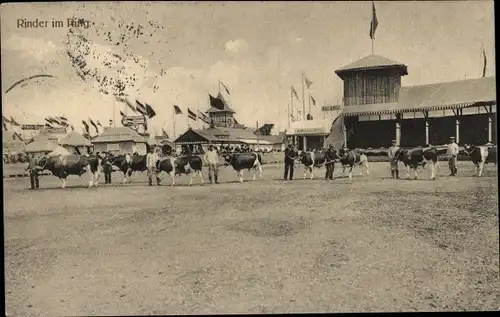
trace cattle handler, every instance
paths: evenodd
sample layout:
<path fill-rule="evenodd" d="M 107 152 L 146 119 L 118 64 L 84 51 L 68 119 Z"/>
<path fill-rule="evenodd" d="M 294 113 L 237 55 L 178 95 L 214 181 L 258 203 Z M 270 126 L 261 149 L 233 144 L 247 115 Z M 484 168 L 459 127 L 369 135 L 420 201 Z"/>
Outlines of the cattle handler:
<path fill-rule="evenodd" d="M 392 179 L 393 178 L 399 179 L 398 161 L 395 157 L 396 152 L 399 150 L 396 140 L 392 140 L 392 144 L 391 147 L 389 147 L 388 151 L 388 155 L 390 160 L 390 167 Z"/>
<path fill-rule="evenodd" d="M 208 147 L 208 151 L 204 154 L 205 161 L 208 166 L 208 176 L 210 183 L 215 182 L 215 184 L 219 184 L 218 180 L 219 160 L 218 154 L 216 150 L 211 143 Z M 213 180 L 212 177 L 212 173 L 213 175 Z"/>
<path fill-rule="evenodd" d="M 450 137 L 450 143 L 447 147 L 447 154 L 449 157 L 449 166 L 450 172 L 451 172 L 449 176 L 456 176 L 457 171 L 457 159 L 459 151 L 459 149 L 458 145 L 455 141 L 455 137 Z"/>
<path fill-rule="evenodd" d="M 111 157 L 110 153 L 103 153 L 105 154 L 103 166 L 103 171 L 105 178 L 105 184 L 111 184 L 112 181 L 111 177 L 113 169 L 110 161 L 110 157 Z"/>
<path fill-rule="evenodd" d="M 31 189 L 38 189 L 39 187 L 39 176 L 38 174 L 41 168 L 37 165 L 38 163 L 38 159 L 34 156 L 36 155 L 32 154 L 29 161 L 29 164 L 26 170 L 29 171 L 29 175 L 30 179 Z"/>
<path fill-rule="evenodd" d="M 294 168 L 294 162 L 297 155 L 297 153 L 294 148 L 292 144 L 289 144 L 287 149 L 285 149 L 284 168 L 284 180 L 286 181 L 289 175 L 289 180 L 293 180 Z"/>
<path fill-rule="evenodd" d="M 335 164 L 334 160 L 336 155 L 335 150 L 333 144 L 330 144 L 328 149 L 325 153 L 325 163 L 326 171 L 325 180 L 333 180 L 334 164 Z"/>
<path fill-rule="evenodd" d="M 146 164 L 148 176 L 149 184 L 149 186 L 152 186 L 152 179 L 153 175 L 156 175 L 157 186 L 158 185 L 160 185 L 160 180 L 159 178 L 156 174 L 156 163 L 158 162 L 159 158 L 153 147 L 149 148 L 149 152 L 146 157 Z"/>

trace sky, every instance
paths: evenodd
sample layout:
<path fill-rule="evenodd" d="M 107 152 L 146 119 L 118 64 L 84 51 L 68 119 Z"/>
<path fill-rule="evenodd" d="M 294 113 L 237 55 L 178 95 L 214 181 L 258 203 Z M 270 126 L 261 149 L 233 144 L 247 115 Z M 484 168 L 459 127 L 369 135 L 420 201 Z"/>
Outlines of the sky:
<path fill-rule="evenodd" d="M 80 130 L 82 121 L 90 117 L 106 125 L 110 119 L 120 120 L 119 110 L 124 111 L 124 103 L 116 102 L 111 93 L 105 94 L 93 78 L 82 78 L 77 75 L 78 69 L 71 63 L 67 51 L 75 51 L 75 27 L 68 26 L 67 20 L 74 17 L 92 23 L 88 28 L 80 27 L 76 30 L 86 39 L 94 53 L 87 56 L 85 62 L 95 68 L 102 68 L 101 76 L 116 77 L 116 70 L 103 66 L 107 57 L 115 53 L 125 58 L 121 66 L 136 81 L 125 88 L 130 100 L 137 100 L 151 104 L 158 114 L 148 122 L 151 132 L 158 133 L 163 126 L 172 135 L 175 122 L 177 136 L 188 127 L 187 115 L 173 115 L 173 105 L 177 104 L 186 113 L 187 109 L 205 111 L 209 108 L 208 94 L 217 95 L 219 79 L 228 87 L 230 94 L 222 93 L 236 113 L 235 117 L 239 122 L 251 127 L 273 122 L 280 131 L 287 127 L 287 110 L 291 100 L 290 86 L 294 85 L 301 101 L 293 100 L 295 109 L 302 110 L 302 73 L 313 82 L 309 90 L 305 89 L 306 111 L 310 94 L 317 102 L 311 109 L 314 119 L 322 119 L 321 105 L 339 104 L 342 97 L 342 82 L 333 71 L 370 54 L 372 45 L 369 35 L 372 2 L 367 1 L 333 2 L 158 2 L 135 2 L 29 3 L 1 4 L 2 113 L 26 124 L 43 123 L 46 116 L 64 115 Z M 480 77 L 482 70 L 482 44 L 487 56 L 487 76 L 495 75 L 494 16 L 493 1 L 375 1 L 376 12 L 379 23 L 375 36 L 374 53 L 408 65 L 409 74 L 402 79 L 402 86 L 426 84 Z M 37 74 L 51 74 L 54 78 L 39 79 L 4 93 L 16 81 Z M 21 19 L 49 21 L 47 28 L 26 28 L 19 25 Z M 51 27 L 51 20 L 63 20 L 63 27 Z M 137 26 L 141 26 L 139 36 L 130 35 Z M 190 125 L 195 128 L 200 126 L 191 120 Z"/>

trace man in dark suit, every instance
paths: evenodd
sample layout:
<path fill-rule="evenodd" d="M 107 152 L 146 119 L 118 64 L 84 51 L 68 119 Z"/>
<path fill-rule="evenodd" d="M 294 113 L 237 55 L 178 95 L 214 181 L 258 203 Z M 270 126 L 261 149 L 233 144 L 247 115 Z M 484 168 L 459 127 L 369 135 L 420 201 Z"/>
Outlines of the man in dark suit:
<path fill-rule="evenodd" d="M 38 189 L 39 187 L 39 171 L 42 169 L 37 165 L 38 163 L 38 158 L 37 158 L 32 154 L 29 161 L 29 164 L 26 170 L 29 172 L 30 179 L 31 189 Z"/>
<path fill-rule="evenodd" d="M 284 180 L 288 180 L 287 179 L 289 175 L 289 180 L 293 180 L 294 168 L 294 162 L 297 155 L 297 153 L 292 144 L 289 144 L 287 149 L 285 149 L 285 155 L 284 162 L 285 166 L 284 175 Z"/>

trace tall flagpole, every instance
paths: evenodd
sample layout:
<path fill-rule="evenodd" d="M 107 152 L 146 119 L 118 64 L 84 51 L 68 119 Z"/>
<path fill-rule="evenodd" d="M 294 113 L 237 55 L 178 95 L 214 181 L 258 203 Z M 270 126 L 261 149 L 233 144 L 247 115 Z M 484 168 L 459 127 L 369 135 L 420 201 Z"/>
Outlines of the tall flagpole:
<path fill-rule="evenodd" d="M 290 111 L 288 121 L 288 128 L 290 128 L 291 116 L 293 116 L 293 89 L 292 91 L 293 86 L 291 86 L 290 95 L 291 93 L 291 100 L 289 106 Z"/>
<path fill-rule="evenodd" d="M 308 100 L 309 104 L 309 115 L 311 115 L 311 95 L 309 92 L 309 102 Z"/>
<path fill-rule="evenodd" d="M 302 74 L 302 92 L 303 106 L 303 110 L 302 117 L 303 115 L 303 120 L 305 120 L 305 101 L 304 84 L 304 78 L 305 76 L 303 71 Z"/>
<path fill-rule="evenodd" d="M 173 137 L 175 141 L 176 138 L 176 131 L 175 118 L 176 114 L 175 111 L 175 107 L 172 108 L 173 114 L 172 118 L 173 120 Z"/>

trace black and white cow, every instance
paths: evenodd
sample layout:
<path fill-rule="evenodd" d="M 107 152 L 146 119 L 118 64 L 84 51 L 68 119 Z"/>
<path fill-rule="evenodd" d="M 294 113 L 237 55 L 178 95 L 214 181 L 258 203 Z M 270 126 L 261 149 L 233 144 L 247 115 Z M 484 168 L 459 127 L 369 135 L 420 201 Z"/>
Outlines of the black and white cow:
<path fill-rule="evenodd" d="M 339 160 L 342 165 L 343 170 L 342 171 L 342 176 L 344 176 L 346 167 L 349 167 L 349 179 L 352 179 L 352 171 L 354 166 L 364 167 L 366 175 L 369 176 L 369 168 L 368 159 L 366 155 L 361 151 L 356 149 L 354 150 L 350 150 L 344 147 L 339 150 Z M 363 171 L 361 171 L 359 175 L 363 175 Z"/>
<path fill-rule="evenodd" d="M 464 152 L 470 157 L 476 168 L 475 172 L 474 172 L 473 176 L 482 176 L 484 165 L 485 164 L 492 162 L 496 164 L 497 162 L 497 146 L 481 146 L 469 145 L 465 144 L 464 147 Z"/>
<path fill-rule="evenodd" d="M 97 187 L 101 168 L 101 158 L 96 155 L 78 155 L 73 154 L 67 155 L 48 156 L 40 158 L 37 163 L 40 171 L 49 170 L 52 174 L 60 179 L 62 183 L 60 187 L 65 188 L 66 186 L 67 176 L 72 175 L 76 175 L 80 177 L 85 173 L 89 173 L 90 178 L 89 183 L 89 188 L 93 186 Z"/>
<path fill-rule="evenodd" d="M 131 177 L 132 173 L 136 171 L 143 172 L 147 170 L 146 163 L 146 155 L 136 155 L 122 154 L 115 156 L 109 153 L 103 159 L 105 164 L 109 164 L 108 163 L 117 167 L 123 172 L 124 176 L 123 183 L 131 183 Z"/>
<path fill-rule="evenodd" d="M 299 156 L 298 157 L 298 161 L 304 165 L 304 173 L 303 178 L 305 179 L 307 175 L 308 170 L 310 174 L 310 179 L 314 179 L 314 173 L 313 168 L 318 168 L 322 167 L 325 163 L 325 152 L 327 152 L 323 150 L 321 151 L 312 151 L 300 152 Z"/>
<path fill-rule="evenodd" d="M 172 186 L 176 185 L 175 184 L 175 176 L 183 174 L 187 175 L 191 174 L 189 186 L 191 186 L 196 175 L 200 176 L 201 184 L 204 185 L 204 180 L 202 171 L 203 163 L 202 159 L 198 156 L 194 155 L 187 156 L 182 156 L 178 157 L 172 156 L 159 160 L 156 164 L 157 173 L 156 175 L 158 184 L 160 184 L 160 176 L 162 172 L 167 173 L 172 179 Z"/>
<path fill-rule="evenodd" d="M 423 148 L 419 147 L 420 148 L 408 149 L 401 149 L 397 150 L 394 156 L 393 160 L 403 162 L 405 166 L 406 174 L 407 178 L 410 178 L 410 169 L 414 170 L 414 179 L 417 179 L 418 173 L 418 166 L 424 166 L 429 164 L 431 168 L 431 178 L 433 181 L 436 177 L 436 168 L 439 167 L 439 157 L 438 150 L 434 147 Z"/>
<path fill-rule="evenodd" d="M 244 153 L 239 153 L 227 154 L 223 155 L 225 162 L 225 166 L 231 165 L 237 173 L 240 183 L 244 182 L 243 181 L 243 170 L 246 169 L 251 170 L 253 174 L 253 180 L 256 180 L 256 174 L 258 169 L 260 178 L 262 181 L 262 158 L 260 154 L 253 152 L 246 152 Z"/>

